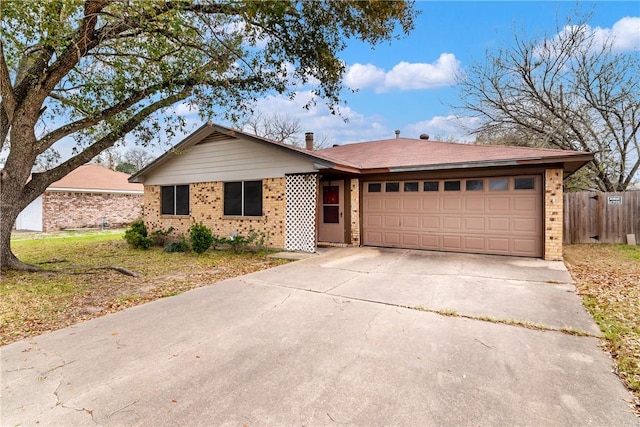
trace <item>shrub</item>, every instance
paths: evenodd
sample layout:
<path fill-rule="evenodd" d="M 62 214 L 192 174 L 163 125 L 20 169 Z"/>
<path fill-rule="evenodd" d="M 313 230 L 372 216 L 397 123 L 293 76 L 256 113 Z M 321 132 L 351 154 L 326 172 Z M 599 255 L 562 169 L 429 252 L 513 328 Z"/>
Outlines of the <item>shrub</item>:
<path fill-rule="evenodd" d="M 244 252 L 252 245 L 259 250 L 263 250 L 270 235 L 264 233 L 251 230 L 246 237 L 235 232 L 231 235 L 231 237 L 225 241 L 230 245 L 235 253 L 239 253 Z"/>
<path fill-rule="evenodd" d="M 176 242 L 173 242 L 164 247 L 164 251 L 167 252 L 187 252 L 189 248 L 186 240 L 184 236 L 185 235 L 181 235 L 180 240 Z"/>
<path fill-rule="evenodd" d="M 150 233 L 150 237 L 152 238 L 153 242 L 154 245 L 159 246 L 163 246 L 165 243 L 169 235 L 174 229 L 171 225 L 170 227 L 165 230 L 165 229 L 156 230 Z"/>
<path fill-rule="evenodd" d="M 217 247 L 223 245 L 228 244 L 228 239 L 224 238 L 226 237 L 222 237 L 215 235 L 213 237 L 212 245 L 213 249 L 217 249 Z"/>
<path fill-rule="evenodd" d="M 124 238 L 129 245 L 130 246 L 135 249 L 149 249 L 153 243 L 153 239 L 150 237 L 148 237 L 147 229 L 142 219 L 139 219 L 130 224 L 130 228 L 125 231 Z"/>
<path fill-rule="evenodd" d="M 193 223 L 189 230 L 190 234 L 190 239 L 191 247 L 193 251 L 199 254 L 203 253 L 211 247 L 214 239 L 211 230 L 201 223 Z"/>

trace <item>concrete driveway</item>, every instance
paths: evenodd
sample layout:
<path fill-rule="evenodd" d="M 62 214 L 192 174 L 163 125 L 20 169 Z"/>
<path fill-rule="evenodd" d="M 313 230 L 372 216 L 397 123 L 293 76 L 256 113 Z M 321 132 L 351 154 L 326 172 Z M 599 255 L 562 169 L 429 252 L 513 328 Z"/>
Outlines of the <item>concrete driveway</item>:
<path fill-rule="evenodd" d="M 367 248 L 330 249 L 321 255 L 151 303 L 1 348 L 1 425 L 192 425 L 420 425 L 424 426 L 543 425 L 640 425 L 627 403 L 630 396 L 612 370 L 612 361 L 598 348 L 598 330 L 581 305 L 562 263 L 530 259 Z M 579 330 L 582 335 L 568 334 L 567 329 Z"/>

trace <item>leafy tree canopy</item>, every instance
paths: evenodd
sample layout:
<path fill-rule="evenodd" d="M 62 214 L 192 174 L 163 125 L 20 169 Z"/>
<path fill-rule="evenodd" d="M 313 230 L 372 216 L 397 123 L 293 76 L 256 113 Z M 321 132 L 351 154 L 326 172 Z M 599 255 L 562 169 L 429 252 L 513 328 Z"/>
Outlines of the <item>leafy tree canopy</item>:
<path fill-rule="evenodd" d="M 11 253 L 8 239 L 17 214 L 52 182 L 85 163 L 130 133 L 142 144 L 150 143 L 162 130 L 170 134 L 183 124 L 182 118 L 167 110 L 179 101 L 196 104 L 204 119 L 224 113 L 229 119 L 237 119 L 258 96 L 272 91 L 292 95 L 291 83 L 313 84 L 316 95 L 332 106 L 339 105 L 344 65 L 337 55 L 351 38 L 374 44 L 391 40 L 411 31 L 416 13 L 411 2 L 336 0 L 312 1 L 176 0 L 61 0 L 39 1 L 5 0 L 1 3 L 0 53 L 0 139 L 9 149 L 1 179 L 0 204 L 2 211 L 0 254 L 3 269 L 24 267 Z M 73 138 L 77 145 L 73 156 L 53 168 L 30 175 L 37 157 L 63 138 Z"/>

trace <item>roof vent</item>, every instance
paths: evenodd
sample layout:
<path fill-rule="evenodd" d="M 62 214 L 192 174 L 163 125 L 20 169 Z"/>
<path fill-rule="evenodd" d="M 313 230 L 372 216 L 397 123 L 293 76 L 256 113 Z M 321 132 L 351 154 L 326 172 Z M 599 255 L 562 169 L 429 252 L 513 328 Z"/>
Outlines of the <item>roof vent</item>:
<path fill-rule="evenodd" d="M 395 130 L 395 133 L 396 139 L 399 139 L 400 135 L 400 130 Z"/>
<path fill-rule="evenodd" d="M 429 140 L 429 135 L 427 134 L 422 134 L 418 137 L 422 140 Z"/>

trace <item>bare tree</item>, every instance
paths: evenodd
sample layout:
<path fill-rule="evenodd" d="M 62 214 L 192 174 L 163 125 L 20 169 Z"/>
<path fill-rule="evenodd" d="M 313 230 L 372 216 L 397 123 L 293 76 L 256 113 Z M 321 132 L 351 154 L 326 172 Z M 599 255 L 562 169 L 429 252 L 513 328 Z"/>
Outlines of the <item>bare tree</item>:
<path fill-rule="evenodd" d="M 128 150 L 123 156 L 123 162 L 131 164 L 135 166 L 135 170 L 136 172 L 140 170 L 149 164 L 154 158 L 149 152 L 139 147 L 135 147 Z"/>
<path fill-rule="evenodd" d="M 321 132 L 314 132 L 314 139 L 313 146 L 314 150 L 317 150 L 331 147 L 336 143 L 327 133 Z M 303 146 L 305 142 L 301 141 L 294 145 L 298 146 Z"/>
<path fill-rule="evenodd" d="M 94 162 L 110 169 L 114 171 L 117 165 L 123 162 L 123 158 L 117 146 L 113 146 L 106 149 L 93 159 L 93 163 Z"/>
<path fill-rule="evenodd" d="M 305 142 L 302 125 L 299 119 L 290 116 L 285 114 L 275 113 L 269 115 L 265 115 L 261 113 L 256 113 L 246 119 L 242 127 L 246 131 L 262 137 L 298 147 L 305 147 Z M 332 139 L 324 132 L 314 133 L 314 149 L 329 148 L 332 144 Z"/>
<path fill-rule="evenodd" d="M 256 135 L 276 141 L 292 145 L 296 145 L 302 134 L 302 127 L 299 119 L 284 114 L 274 113 L 266 115 L 259 112 L 247 118 L 243 127 L 246 130 Z"/>
<path fill-rule="evenodd" d="M 593 152 L 595 159 L 588 167 L 589 185 L 602 191 L 623 191 L 631 184 L 640 167 L 640 147 L 638 139 L 640 123 L 640 57 L 637 51 L 616 52 L 612 39 L 601 40 L 586 24 L 572 25 L 569 21 L 567 26 L 557 29 L 557 34 L 542 40 L 524 40 L 516 36 L 515 46 L 502 49 L 495 53 L 488 52 L 486 61 L 473 64 L 460 79 L 462 108 L 480 118 L 483 122 L 475 132 L 490 140 L 511 144 Z"/>

